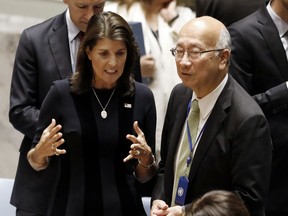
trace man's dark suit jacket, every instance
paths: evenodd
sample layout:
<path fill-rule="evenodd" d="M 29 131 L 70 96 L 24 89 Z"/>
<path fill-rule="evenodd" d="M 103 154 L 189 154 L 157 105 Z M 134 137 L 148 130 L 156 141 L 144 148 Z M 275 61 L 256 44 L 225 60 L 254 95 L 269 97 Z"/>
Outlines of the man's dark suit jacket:
<path fill-rule="evenodd" d="M 185 204 L 188 204 L 206 192 L 213 189 L 222 189 L 237 192 L 243 199 L 252 215 L 264 216 L 264 204 L 268 191 L 272 151 L 272 146 L 268 124 L 265 117 L 260 108 L 257 104 L 233 78 L 229 76 L 228 80 L 213 109 L 208 119 L 202 136 L 193 159 L 188 178 L 189 182 Z M 161 145 L 161 160 L 159 166 L 158 181 L 153 194 L 152 200 L 161 198 L 170 206 L 174 180 L 174 167 L 176 154 L 183 127 L 185 123 L 187 107 L 192 95 L 191 89 L 187 88 L 182 84 L 178 84 L 173 90 L 169 101 L 163 131 Z"/>
<path fill-rule="evenodd" d="M 30 149 L 37 125 L 39 112 L 42 103 L 53 81 L 65 78 L 72 73 L 66 20 L 65 12 L 42 23 L 24 30 L 21 35 L 15 58 L 11 87 L 9 119 L 12 124 L 16 129 L 25 135 L 20 148 L 20 153 L 15 181 L 10 203 L 20 209 L 44 215 L 48 201 L 50 187 L 55 175 L 53 172 L 36 172 L 30 166 L 26 158 L 27 153 Z M 39 185 L 49 190 L 36 191 Z M 51 167 L 53 170 L 53 161 Z"/>
<path fill-rule="evenodd" d="M 276 27 L 269 14 L 265 6 L 253 14 L 233 25 L 228 28 L 232 38 L 232 48 L 231 73 L 234 77 L 256 101 L 262 109 L 269 123 L 270 127 L 273 144 L 273 152 L 272 171 L 270 189 L 267 210 L 272 211 L 284 211 L 288 212 L 288 174 L 287 170 L 288 158 L 288 135 L 287 131 L 288 121 L 288 91 L 285 82 L 288 81 L 288 64 L 285 52 Z"/>
<path fill-rule="evenodd" d="M 41 172 L 36 173 L 30 166 L 26 158 L 26 154 L 30 149 L 35 132 L 38 120 L 39 110 L 44 99 L 53 81 L 63 79 L 72 74 L 68 37 L 67 25 L 66 23 L 65 12 L 42 23 L 24 30 L 21 35 L 15 58 L 11 87 L 9 117 L 10 121 L 14 127 L 16 129 L 25 135 L 20 148 L 20 154 L 14 186 L 11 198 L 11 204 L 23 210 L 32 211 L 39 214 L 45 214 L 48 199 L 49 190 L 39 192 L 34 185 L 42 185 L 43 188 L 50 188 L 50 185 L 54 179 L 54 174 L 49 172 L 45 175 Z M 140 64 L 137 64 L 135 79 L 141 82 Z M 53 160 L 49 167 L 53 171 Z"/>
<path fill-rule="evenodd" d="M 249 15 L 254 12 L 258 9 L 264 4 L 264 0 L 240 0 L 242 1 L 236 0 L 195 0 L 195 8 L 196 16 L 198 17 L 206 15 L 211 16 L 219 20 L 225 24 L 227 27 L 236 21 L 237 21 Z"/>

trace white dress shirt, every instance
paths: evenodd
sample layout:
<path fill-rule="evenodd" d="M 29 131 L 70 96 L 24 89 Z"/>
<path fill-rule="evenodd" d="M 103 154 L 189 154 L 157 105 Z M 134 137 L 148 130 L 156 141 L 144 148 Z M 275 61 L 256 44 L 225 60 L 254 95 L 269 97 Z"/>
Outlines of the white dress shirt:
<path fill-rule="evenodd" d="M 271 2 L 269 2 L 269 3 L 266 8 L 267 8 L 267 10 L 272 19 L 275 24 L 279 34 L 279 36 L 281 40 L 285 51 L 286 51 L 286 56 L 288 61 L 288 23 L 286 22 L 280 17 L 275 13 L 271 7 Z M 288 90 L 288 80 L 286 83 L 287 88 Z"/>
<path fill-rule="evenodd" d="M 80 40 L 77 36 L 80 30 L 79 29 L 72 21 L 70 17 L 69 9 L 67 9 L 66 14 L 66 19 L 68 31 L 68 36 L 70 53 L 71 63 L 73 73 L 75 72 L 76 68 L 76 64 L 78 48 L 80 43 Z"/>

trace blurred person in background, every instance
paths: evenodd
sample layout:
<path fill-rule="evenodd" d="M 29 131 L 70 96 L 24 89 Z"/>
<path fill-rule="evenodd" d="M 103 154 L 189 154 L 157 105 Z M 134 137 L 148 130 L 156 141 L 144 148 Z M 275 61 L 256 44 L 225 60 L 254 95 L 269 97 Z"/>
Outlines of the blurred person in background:
<path fill-rule="evenodd" d="M 288 15 L 288 0 L 273 0 L 267 2 L 258 10 L 254 13 L 238 22 L 228 27 L 232 40 L 231 74 L 255 100 L 261 107 L 269 123 L 270 127 L 273 145 L 273 151 L 272 170 L 266 212 L 266 216 L 284 216 L 288 215 L 288 174 L 287 169 L 288 159 L 287 155 L 288 151 L 288 135 L 287 131 L 288 113 Z"/>
<path fill-rule="evenodd" d="M 204 16 L 204 15 L 211 16 L 219 20 L 224 23 L 227 27 L 236 21 L 237 21 L 249 15 L 254 12 L 258 9 L 264 4 L 264 0 L 228 0 L 230 1 L 224 0 L 195 0 L 195 9 L 196 15 L 197 17 Z"/>

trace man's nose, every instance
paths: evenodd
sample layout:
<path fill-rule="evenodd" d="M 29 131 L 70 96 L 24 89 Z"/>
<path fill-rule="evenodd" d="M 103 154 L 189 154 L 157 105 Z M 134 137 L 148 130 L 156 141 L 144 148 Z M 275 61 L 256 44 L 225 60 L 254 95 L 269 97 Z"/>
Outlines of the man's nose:
<path fill-rule="evenodd" d="M 180 64 L 191 64 L 191 61 L 189 59 L 188 53 L 189 52 L 185 51 L 183 56 L 180 62 Z"/>

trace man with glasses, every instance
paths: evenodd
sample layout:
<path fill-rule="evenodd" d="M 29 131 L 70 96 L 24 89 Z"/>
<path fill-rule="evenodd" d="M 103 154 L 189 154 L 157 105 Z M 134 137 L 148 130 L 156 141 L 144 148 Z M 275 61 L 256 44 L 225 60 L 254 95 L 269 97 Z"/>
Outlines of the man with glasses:
<path fill-rule="evenodd" d="M 185 215 L 185 209 L 190 207 L 191 203 L 206 192 L 215 189 L 222 189 L 235 192 L 243 199 L 252 216 L 264 216 L 264 204 L 268 191 L 272 147 L 269 128 L 267 121 L 259 106 L 233 78 L 228 74 L 231 45 L 230 35 L 223 23 L 211 17 L 205 16 L 190 21 L 181 28 L 179 38 L 175 48 L 171 49 L 172 54 L 175 58 L 178 74 L 183 83 L 176 86 L 172 91 L 168 105 L 162 136 L 161 149 L 161 159 L 157 176 L 157 183 L 153 191 L 151 214 L 155 216 L 172 215 Z"/>

